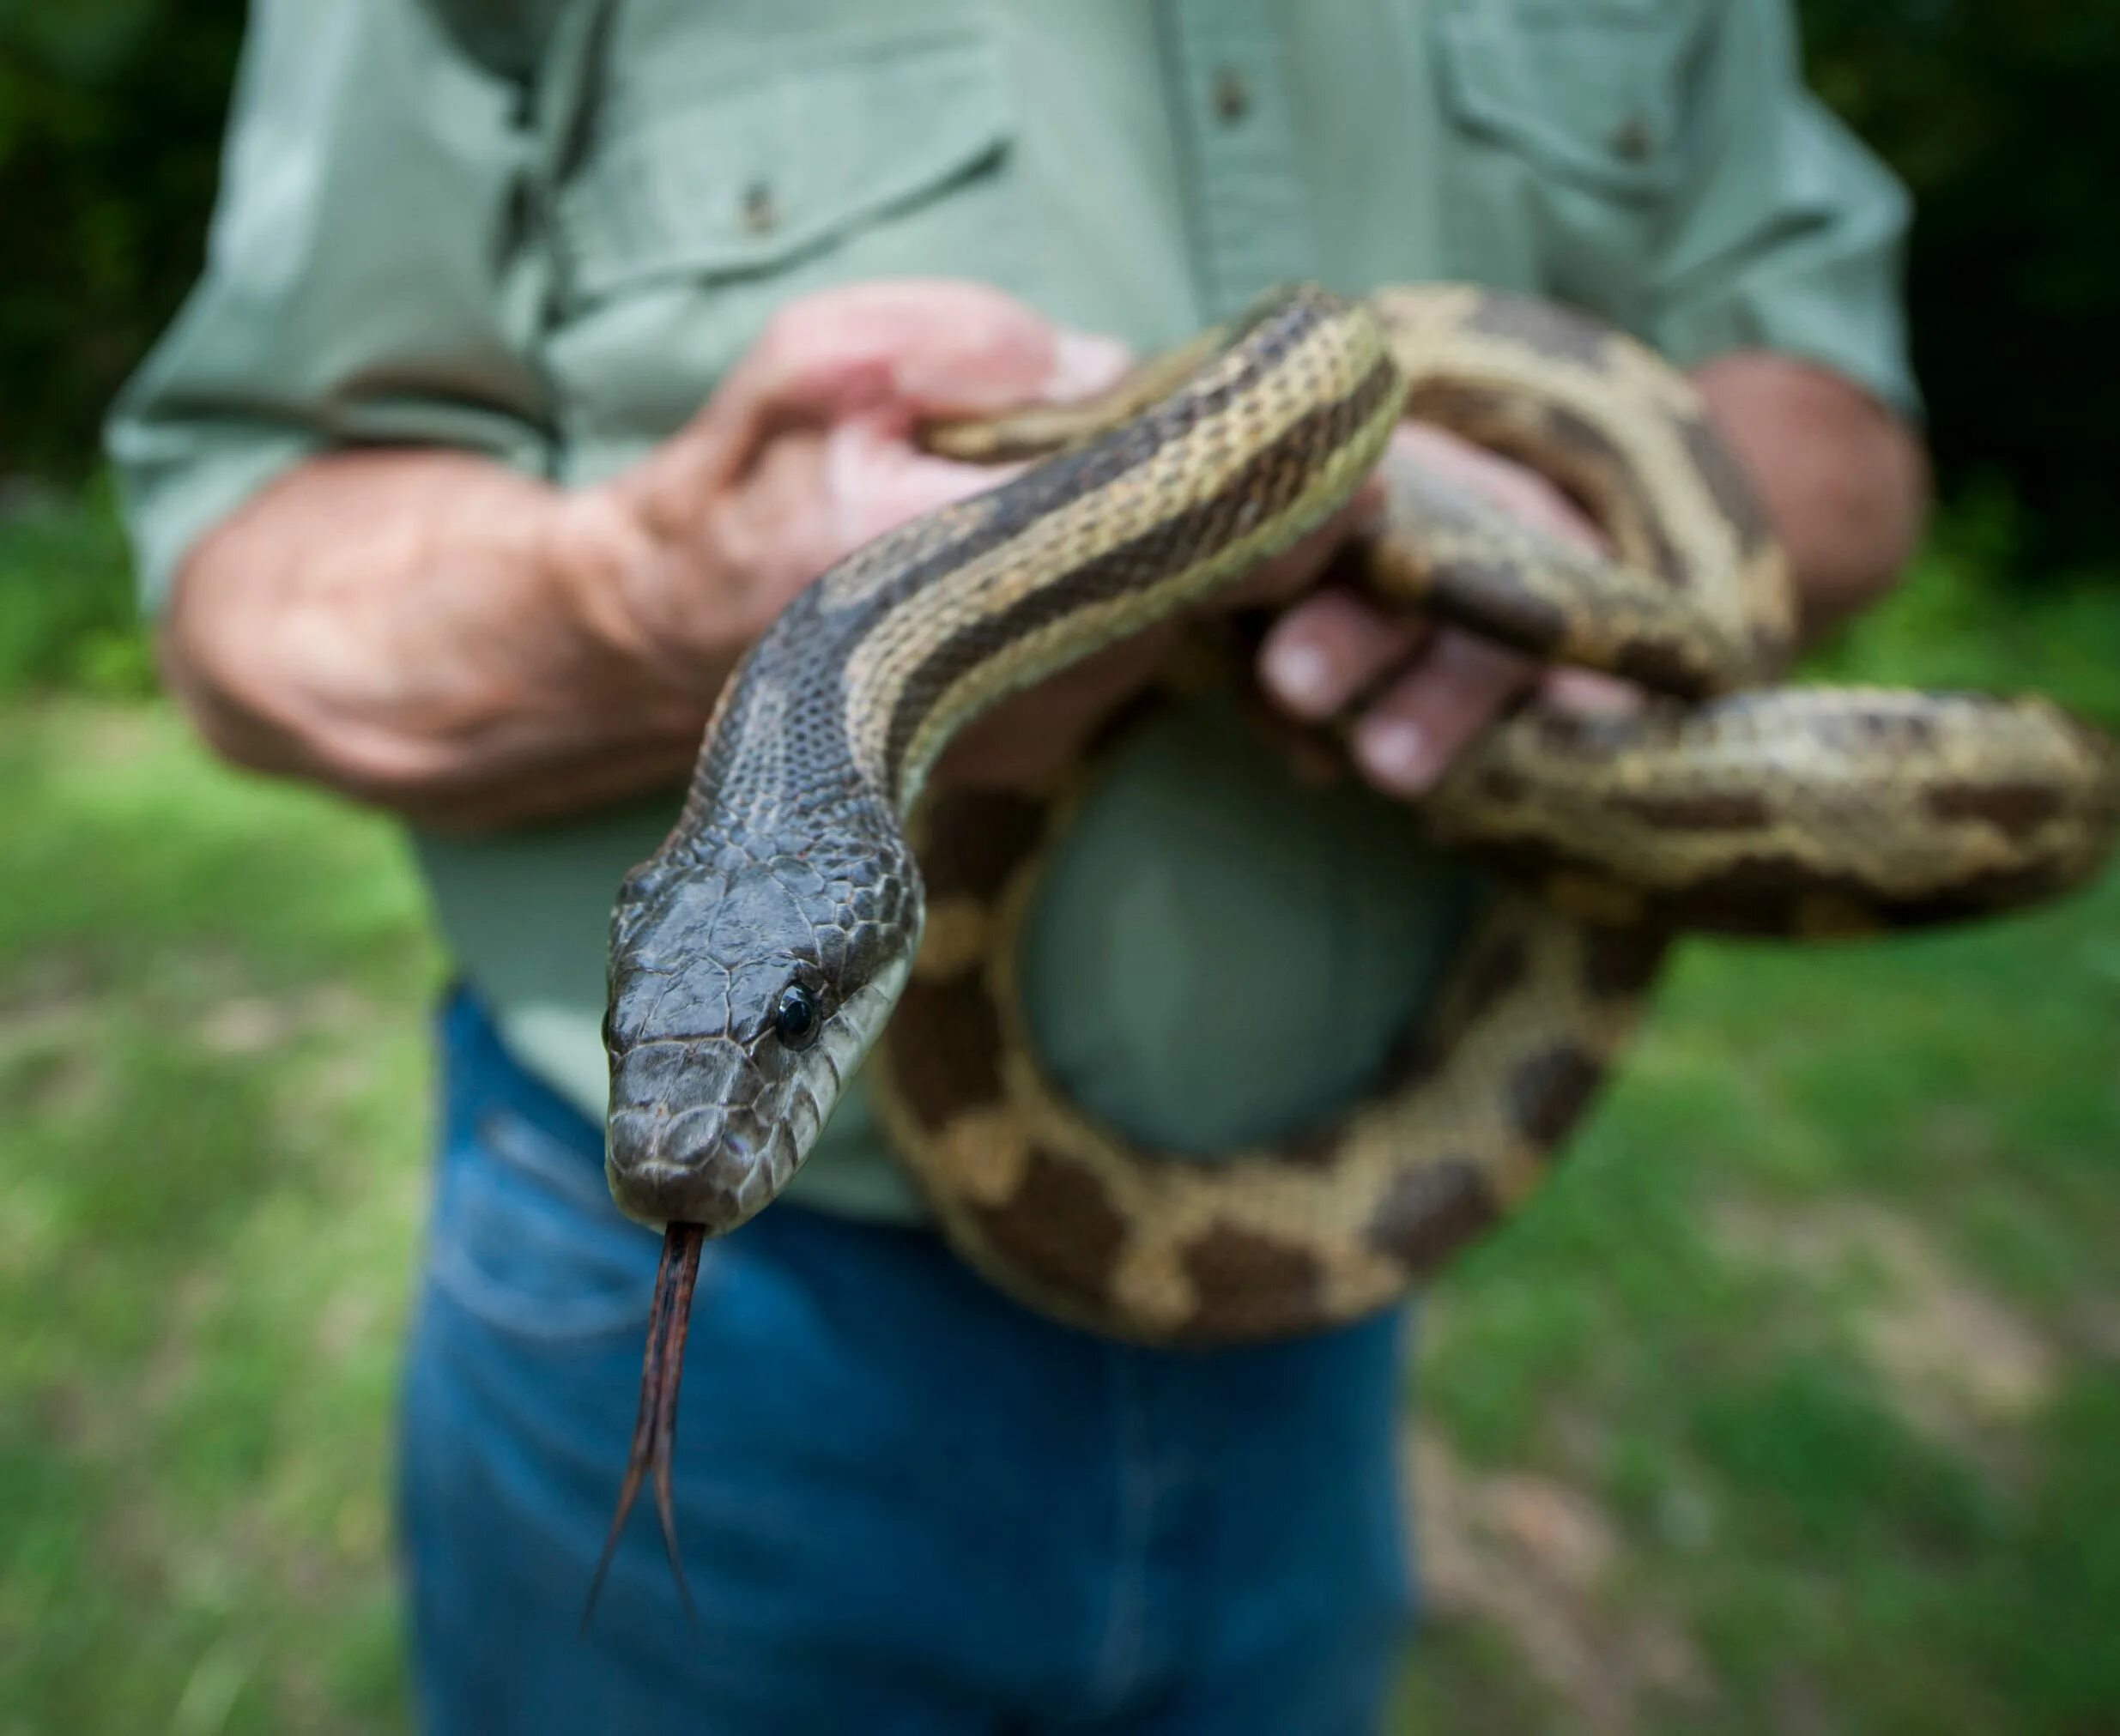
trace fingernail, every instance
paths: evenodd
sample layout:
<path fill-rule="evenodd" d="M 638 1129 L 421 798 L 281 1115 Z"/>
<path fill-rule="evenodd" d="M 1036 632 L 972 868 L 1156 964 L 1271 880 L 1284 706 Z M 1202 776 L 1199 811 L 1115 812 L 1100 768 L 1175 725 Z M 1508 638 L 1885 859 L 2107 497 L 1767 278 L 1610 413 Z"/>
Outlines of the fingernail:
<path fill-rule="evenodd" d="M 1298 637 L 1281 640 L 1269 648 L 1264 664 L 1265 677 L 1276 695 L 1283 703 L 1308 716 L 1329 710 L 1331 699 L 1330 661 L 1317 646 Z"/>
<path fill-rule="evenodd" d="M 1402 717 L 1366 722 L 1356 733 L 1356 750 L 1366 768 L 1378 782 L 1402 793 L 1418 794 L 1426 789 L 1430 781 L 1431 759 L 1427 734 L 1416 724 Z"/>
<path fill-rule="evenodd" d="M 1052 366 L 1041 395 L 1049 401 L 1063 401 L 1091 396 L 1113 384 L 1131 365 L 1131 354 L 1124 344 L 1107 337 L 1062 328 L 1055 336 Z"/>

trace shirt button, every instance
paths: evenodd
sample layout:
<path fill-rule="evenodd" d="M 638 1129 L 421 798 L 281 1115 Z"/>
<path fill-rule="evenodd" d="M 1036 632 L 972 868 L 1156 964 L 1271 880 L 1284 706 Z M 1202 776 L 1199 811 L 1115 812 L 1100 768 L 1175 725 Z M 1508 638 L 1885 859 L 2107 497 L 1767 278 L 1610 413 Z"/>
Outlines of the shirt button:
<path fill-rule="evenodd" d="M 761 181 L 749 185 L 743 193 L 741 203 L 741 220 L 743 228 L 751 234 L 761 236 L 769 233 L 778 226 L 779 217 L 776 201 L 769 186 Z"/>
<path fill-rule="evenodd" d="M 1251 94 L 1244 78 L 1233 69 L 1225 68 L 1217 72 L 1213 81 L 1210 98 L 1213 112 L 1222 123 L 1233 124 L 1245 118 L 1251 106 Z"/>

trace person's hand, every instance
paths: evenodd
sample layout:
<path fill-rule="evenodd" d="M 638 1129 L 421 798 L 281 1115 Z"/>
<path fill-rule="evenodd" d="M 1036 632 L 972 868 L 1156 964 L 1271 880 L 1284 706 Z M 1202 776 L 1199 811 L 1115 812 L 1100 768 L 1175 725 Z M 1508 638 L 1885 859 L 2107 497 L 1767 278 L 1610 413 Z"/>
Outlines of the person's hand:
<path fill-rule="evenodd" d="M 1108 385 L 1128 365 L 1126 350 L 1112 341 L 1063 330 L 1002 293 L 968 281 L 906 280 L 848 285 L 793 301 L 777 312 L 701 411 L 633 470 L 578 498 L 585 536 L 609 538 L 615 520 L 630 545 L 601 604 L 613 635 L 629 640 L 647 661 L 712 690 L 734 653 L 763 630 L 805 584 L 845 555 L 902 521 L 995 485 L 996 472 L 930 456 L 913 439 L 922 420 L 1083 396 Z"/>
<path fill-rule="evenodd" d="M 794 301 L 779 312 L 700 414 L 633 471 L 579 497 L 574 507 L 586 547 L 627 546 L 625 558 L 601 564 L 604 580 L 583 602 L 604 632 L 664 676 L 711 695 L 736 656 L 808 582 L 846 554 L 905 520 L 996 485 L 1009 472 L 936 457 L 916 442 L 923 422 L 1091 396 L 1114 383 L 1131 359 L 1116 340 L 1063 330 L 999 291 L 966 281 L 904 280 L 848 286 Z M 1066 759 L 1111 707 L 1153 675 L 1169 648 L 1168 633 L 1148 632 L 1113 648 L 1001 705 L 954 744 L 937 775 L 989 783 L 1018 783 Z M 1313 536 L 1272 566 L 1269 582 L 1299 584 L 1321 565 L 1345 523 Z"/>
<path fill-rule="evenodd" d="M 1260 650 L 1258 674 L 1268 699 L 1300 723 L 1323 723 L 1361 707 L 1349 733 L 1353 757 L 1360 773 L 1385 793 L 1411 798 L 1425 794 L 1480 731 L 1523 693 L 1539 687 L 1557 703 L 1581 709 L 1616 709 L 1632 704 L 1632 690 L 1614 680 L 1583 671 L 1554 668 L 1469 632 L 1389 614 L 1352 590 L 1334 587 L 1295 602 L 1276 621 Z M 1390 462 L 1414 463 L 1483 494 L 1534 526 L 1592 547 L 1603 546 L 1598 529 L 1557 487 L 1536 473 L 1429 425 L 1408 422 L 1395 432 Z"/>

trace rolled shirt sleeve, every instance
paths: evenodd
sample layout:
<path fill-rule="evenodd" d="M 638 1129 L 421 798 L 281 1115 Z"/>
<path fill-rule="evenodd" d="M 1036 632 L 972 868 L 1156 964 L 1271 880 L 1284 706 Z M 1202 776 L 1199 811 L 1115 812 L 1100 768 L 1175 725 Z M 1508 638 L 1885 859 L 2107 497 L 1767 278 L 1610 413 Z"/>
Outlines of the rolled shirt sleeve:
<path fill-rule="evenodd" d="M 204 271 L 180 314 L 117 401 L 106 433 L 148 608 L 158 607 L 197 539 L 285 472 L 322 450 L 373 444 L 449 445 L 534 469 L 547 463 L 547 397 L 530 357 L 538 296 L 534 260 L 515 244 L 536 148 L 517 87 L 468 59 L 421 0 L 257 0 L 236 90 Z"/>
<path fill-rule="evenodd" d="M 1688 366 L 1734 349 L 1767 349 L 1812 360 L 1855 381 L 1905 414 L 1918 414 L 1920 399 L 1908 357 L 1900 278 L 1911 204 L 1901 184 L 1804 86 L 1788 0 L 1713 0 L 1711 25 L 1696 65 L 1685 176 L 1669 203 L 1668 233 L 1650 264 L 1647 338 L 1675 360 Z"/>

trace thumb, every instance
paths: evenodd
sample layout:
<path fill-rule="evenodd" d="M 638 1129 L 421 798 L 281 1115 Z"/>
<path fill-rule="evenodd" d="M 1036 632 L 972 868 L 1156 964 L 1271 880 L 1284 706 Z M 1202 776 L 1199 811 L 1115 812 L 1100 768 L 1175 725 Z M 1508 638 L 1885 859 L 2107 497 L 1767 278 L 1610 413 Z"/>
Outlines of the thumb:
<path fill-rule="evenodd" d="M 909 439 L 913 426 L 925 420 L 976 415 L 1034 402 L 1061 402 L 1101 391 L 1125 371 L 1130 354 L 1118 341 L 1058 327 L 1027 305 L 989 286 L 958 280 L 906 278 L 842 286 L 790 302 L 777 312 L 693 420 L 653 456 L 642 479 L 645 498 L 679 515 L 694 509 L 702 494 L 730 486 L 748 472 L 763 443 L 790 426 L 827 426 L 859 421 L 876 438 Z"/>

